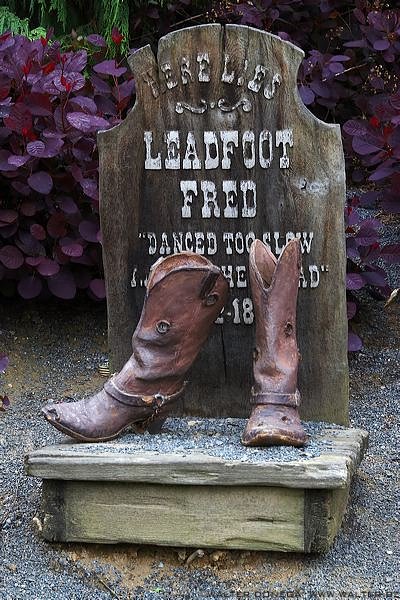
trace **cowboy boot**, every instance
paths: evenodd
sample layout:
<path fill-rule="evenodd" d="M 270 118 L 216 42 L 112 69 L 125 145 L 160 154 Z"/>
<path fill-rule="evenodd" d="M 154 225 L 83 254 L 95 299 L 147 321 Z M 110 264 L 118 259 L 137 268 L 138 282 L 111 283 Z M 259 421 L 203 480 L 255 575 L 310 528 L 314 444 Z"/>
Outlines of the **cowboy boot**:
<path fill-rule="evenodd" d="M 249 269 L 256 324 L 256 344 L 253 367 L 255 384 L 252 389 L 251 402 L 254 406 L 242 436 L 242 443 L 247 446 L 289 445 L 302 446 L 307 439 L 300 420 L 298 410 L 300 395 L 297 389 L 297 375 L 299 359 L 296 337 L 296 309 L 301 258 L 299 240 L 293 239 L 285 246 L 278 261 L 267 246 L 259 240 L 255 240 L 250 248 Z"/>
<path fill-rule="evenodd" d="M 206 340 L 215 321 L 225 304 L 228 296 L 228 283 L 220 270 L 204 257 L 190 252 L 182 252 L 157 261 L 150 271 L 142 313 L 132 339 L 133 353 L 120 372 L 108 380 L 101 391 L 89 398 L 73 403 L 50 404 L 41 409 L 46 419 L 59 430 L 80 441 L 96 442 L 110 440 L 132 425 L 139 431 L 148 430 L 153 433 L 159 432 L 173 404 L 182 394 L 185 384 L 184 378 Z"/>

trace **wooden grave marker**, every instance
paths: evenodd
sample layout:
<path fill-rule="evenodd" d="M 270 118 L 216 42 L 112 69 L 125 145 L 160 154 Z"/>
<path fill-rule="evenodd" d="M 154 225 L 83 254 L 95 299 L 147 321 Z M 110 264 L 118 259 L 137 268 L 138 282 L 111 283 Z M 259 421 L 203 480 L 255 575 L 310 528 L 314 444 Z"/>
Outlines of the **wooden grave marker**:
<path fill-rule="evenodd" d="M 255 236 L 267 242 L 277 256 L 288 239 L 298 235 L 302 243 L 303 265 L 298 304 L 298 341 L 302 358 L 299 377 L 302 418 L 348 424 L 348 402 L 347 327 L 345 289 L 345 245 L 343 215 L 345 196 L 345 171 L 339 126 L 321 122 L 304 107 L 297 92 L 296 75 L 304 53 L 298 48 L 270 34 L 243 26 L 214 24 L 193 27 L 169 34 L 159 41 L 157 60 L 148 45 L 129 58 L 136 82 L 137 100 L 133 109 L 122 124 L 98 135 L 100 162 L 100 201 L 104 261 L 108 303 L 109 339 L 112 368 L 117 371 L 130 355 L 132 334 L 141 313 L 148 268 L 160 257 L 179 250 L 195 250 L 222 267 L 231 284 L 231 297 L 222 317 L 192 370 L 182 406 L 183 413 L 211 416 L 249 416 L 248 400 L 252 381 L 253 314 L 248 271 L 248 249 Z"/>

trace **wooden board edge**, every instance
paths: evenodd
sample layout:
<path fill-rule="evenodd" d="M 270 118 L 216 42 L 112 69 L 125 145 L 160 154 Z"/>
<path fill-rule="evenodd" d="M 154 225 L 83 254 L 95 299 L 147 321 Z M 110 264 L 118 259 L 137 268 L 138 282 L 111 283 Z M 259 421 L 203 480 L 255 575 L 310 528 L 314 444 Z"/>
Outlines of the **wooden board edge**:
<path fill-rule="evenodd" d="M 281 463 L 274 463 L 270 465 L 251 465 L 238 462 L 234 470 L 229 463 L 200 461 L 174 462 L 160 460 L 156 463 L 128 460 L 122 461 L 119 454 L 106 457 L 95 455 L 78 461 L 76 456 L 65 456 L 33 458 L 28 471 L 29 475 L 47 480 L 82 481 L 107 481 L 172 485 L 184 485 L 245 487 L 251 485 L 266 487 L 284 487 L 298 489 L 332 489 L 345 487 L 349 479 L 349 465 L 350 459 L 343 456 L 322 457 L 318 459 L 311 459 L 308 464 L 309 472 L 304 472 L 304 466 L 299 462 L 289 464 Z M 115 462 L 113 458 L 121 459 Z"/>
<path fill-rule="evenodd" d="M 67 445 L 57 445 L 32 451 L 25 457 L 25 468 L 28 475 L 50 480 L 93 480 L 106 481 L 111 479 L 110 472 L 114 481 L 123 481 L 174 484 L 180 479 L 180 485 L 230 485 L 226 476 L 227 470 L 233 468 L 231 485 L 238 485 L 238 476 L 242 477 L 245 470 L 243 485 L 280 486 L 314 489 L 330 489 L 346 487 L 365 453 L 368 441 L 368 433 L 363 430 L 355 429 L 340 431 L 332 441 L 328 435 L 327 441 L 335 445 L 335 439 L 339 447 L 309 460 L 308 464 L 311 469 L 308 479 L 304 472 L 305 465 L 300 462 L 287 463 L 286 467 L 290 474 L 279 478 L 275 468 L 285 464 L 278 463 L 250 465 L 248 473 L 248 466 L 239 462 L 235 465 L 227 463 L 222 459 L 208 455 L 197 454 L 186 457 L 176 454 L 162 455 L 147 453 L 114 453 L 98 454 L 82 447 L 82 453 L 70 450 Z M 297 481 L 292 472 L 299 468 L 299 476 Z M 328 472 L 328 467 L 335 470 L 335 477 Z M 152 472 L 146 476 L 146 469 Z M 152 464 L 155 470 L 151 470 Z"/>
<path fill-rule="evenodd" d="M 346 450 L 347 457 L 348 483 L 344 488 L 330 489 L 306 489 L 304 496 L 304 553 L 322 553 L 327 551 L 332 544 L 341 526 L 347 507 L 352 479 L 368 447 L 369 435 L 367 431 L 362 429 L 351 431 L 353 443 Z M 346 441 L 349 439 L 348 430 L 343 433 L 339 432 L 339 438 Z"/>
<path fill-rule="evenodd" d="M 349 485 L 345 488 L 330 490 L 304 490 L 303 498 L 304 522 L 304 539 L 302 548 L 278 548 L 284 552 L 324 553 L 330 548 L 340 528 L 345 514 L 349 496 Z M 54 542 L 80 541 L 86 543 L 117 543 L 118 540 L 90 538 L 68 531 L 68 519 L 74 520 L 74 508 L 68 507 L 68 486 L 74 483 L 55 480 L 48 480 L 43 482 L 42 500 L 43 530 L 42 535 L 47 541 Z M 234 549 L 251 547 L 232 540 L 228 543 L 221 545 L 221 547 Z M 251 550 L 277 550 L 276 546 L 252 543 Z M 151 542 L 160 545 L 171 545 L 158 540 Z M 86 489 L 85 482 L 80 482 L 82 490 Z M 149 483 L 147 487 L 152 488 Z M 201 547 L 212 547 L 205 545 Z"/>
<path fill-rule="evenodd" d="M 309 553 L 322 553 L 327 551 L 330 547 L 339 530 L 344 517 L 349 496 L 349 486 L 332 490 L 305 490 L 304 499 L 304 552 Z"/>
<path fill-rule="evenodd" d="M 66 483 L 61 480 L 43 480 L 42 487 L 42 502 L 41 509 L 43 520 L 43 536 L 47 541 L 58 542 L 67 541 L 66 520 L 66 514 L 65 491 Z"/>

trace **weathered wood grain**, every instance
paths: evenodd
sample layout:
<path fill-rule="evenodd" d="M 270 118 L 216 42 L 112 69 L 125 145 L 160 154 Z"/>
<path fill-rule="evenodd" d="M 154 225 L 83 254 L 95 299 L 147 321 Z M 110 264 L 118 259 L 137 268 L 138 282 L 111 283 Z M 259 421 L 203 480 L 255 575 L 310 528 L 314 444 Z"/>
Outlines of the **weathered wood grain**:
<path fill-rule="evenodd" d="M 280 232 L 279 247 L 287 234 L 313 235 L 311 250 L 302 256 L 308 286 L 300 289 L 298 311 L 298 339 L 302 358 L 299 379 L 302 418 L 348 424 L 347 324 L 345 294 L 345 247 L 343 217 L 345 194 L 344 164 L 339 126 L 324 123 L 312 116 L 299 99 L 296 86 L 296 75 L 303 54 L 300 49 L 267 33 L 242 26 L 213 24 L 186 29 L 169 34 L 159 41 L 157 61 L 148 45 L 129 59 L 136 80 L 137 100 L 134 108 L 122 124 L 98 135 L 100 159 L 100 207 L 108 307 L 109 341 L 113 370 L 119 369 L 130 354 L 130 339 L 140 314 L 144 293 L 139 281 L 160 254 L 149 254 L 148 231 L 160 239 L 163 232 L 171 239 L 172 232 L 215 234 L 218 244 L 217 251 L 207 256 L 217 264 L 244 269 L 247 287 L 233 287 L 231 300 L 225 312 L 224 323 L 217 326 L 192 370 L 191 379 L 183 404 L 184 413 L 212 416 L 248 416 L 254 325 L 244 324 L 243 300 L 250 297 L 247 268 L 248 254 L 240 248 L 229 255 L 223 234 L 243 235 L 272 233 L 271 247 L 276 252 L 274 232 Z M 217 133 L 225 131 L 253 132 L 257 138 L 262 130 L 271 132 L 273 158 L 268 168 L 262 168 L 259 162 L 247 168 L 239 150 L 234 151 L 230 168 L 205 168 L 205 146 L 200 142 L 205 131 Z M 179 131 L 183 160 L 186 135 L 192 131 L 197 140 L 201 169 L 145 169 L 144 131 L 153 132 L 152 155 L 165 159 L 165 131 Z M 221 191 L 225 181 L 252 181 L 257 188 L 257 210 L 255 217 L 232 218 L 224 216 L 224 196 Z M 201 210 L 200 182 L 207 180 L 217 185 L 221 216 L 204 217 Z M 191 219 L 182 215 L 181 180 L 197 181 L 200 193 L 193 199 Z M 286 129 L 292 129 L 293 147 L 287 147 L 290 165 L 281 168 L 282 146 L 274 135 Z M 199 81 L 199 55 L 209 55 L 209 81 Z M 258 92 L 253 90 L 256 65 L 266 66 L 267 75 Z M 319 285 L 311 288 L 310 267 L 318 269 Z M 182 78 L 183 59 L 190 65 L 192 77 Z M 239 309 L 240 324 L 233 324 L 235 312 Z M 136 287 L 131 287 L 131 278 L 136 267 Z M 200 113 L 184 107 L 204 108 Z M 171 157 L 177 149 L 172 144 Z M 281 79 L 273 84 L 274 75 Z M 166 65 L 172 65 L 168 76 Z"/>
<path fill-rule="evenodd" d="M 349 485 L 343 488 L 331 490 L 305 490 L 304 503 L 304 552 L 320 553 L 328 550 L 339 530 L 344 517 L 345 512 L 349 496 Z"/>
<path fill-rule="evenodd" d="M 302 551 L 304 547 L 304 490 L 293 490 L 281 488 L 172 486 L 122 483 L 68 482 L 64 489 L 64 528 L 54 528 L 54 515 L 48 513 L 44 515 L 44 536 L 51 541 L 78 541 L 100 543 L 114 543 L 123 542 L 178 546 L 208 547 L 288 551 Z"/>
<path fill-rule="evenodd" d="M 42 522 L 44 539 L 54 542 L 116 543 L 120 542 L 165 545 L 318 553 L 327 551 L 338 532 L 345 513 L 350 487 L 328 490 L 316 490 L 250 486 L 227 487 L 171 486 L 136 483 L 65 481 L 43 480 Z"/>
<path fill-rule="evenodd" d="M 281 462 L 268 460 L 268 449 L 264 461 L 257 462 L 228 460 L 197 452 L 158 454 L 147 452 L 129 452 L 129 445 L 119 441 L 113 452 L 113 444 L 106 445 L 107 451 L 97 452 L 95 445 L 81 444 L 71 449 L 71 444 L 63 444 L 40 449 L 29 453 L 26 460 L 26 468 L 29 475 L 47 479 L 128 482 L 143 482 L 155 484 L 213 486 L 273 486 L 310 489 L 324 489 L 343 488 L 348 486 L 352 475 L 362 458 L 366 445 L 368 435 L 366 431 L 355 429 L 338 429 L 332 431 L 322 439 L 326 448 L 321 456 L 302 460 Z"/>
<path fill-rule="evenodd" d="M 66 539 L 66 527 L 65 504 L 65 494 L 66 484 L 61 480 L 44 480 L 42 486 L 42 503 L 41 507 L 43 516 L 43 533 L 48 541 L 60 541 Z"/>

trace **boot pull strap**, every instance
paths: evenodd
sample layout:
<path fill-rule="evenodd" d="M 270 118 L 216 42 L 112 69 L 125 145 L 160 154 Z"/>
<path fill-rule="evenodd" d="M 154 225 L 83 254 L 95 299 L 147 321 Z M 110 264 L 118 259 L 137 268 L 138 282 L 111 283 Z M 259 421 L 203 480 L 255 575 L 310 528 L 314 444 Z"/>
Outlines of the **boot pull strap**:
<path fill-rule="evenodd" d="M 128 393 L 118 388 L 115 383 L 113 377 L 104 384 L 105 392 L 124 405 L 141 407 L 152 406 L 156 409 L 171 401 L 178 399 L 182 394 L 188 382 L 186 380 L 180 389 L 172 395 L 164 395 L 160 393 L 157 393 L 153 395 L 137 395 Z"/>
<path fill-rule="evenodd" d="M 274 392 L 265 392 L 255 393 L 252 391 L 250 402 L 251 404 L 260 405 L 281 405 L 294 408 L 300 406 L 300 394 L 297 389 L 296 392 L 291 394 L 280 393 Z"/>

